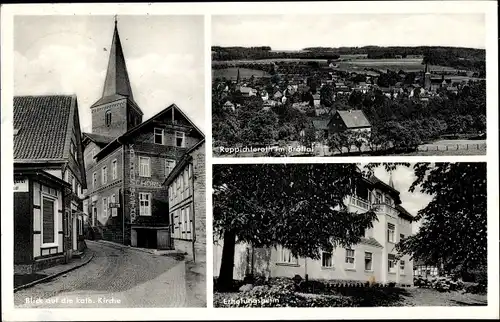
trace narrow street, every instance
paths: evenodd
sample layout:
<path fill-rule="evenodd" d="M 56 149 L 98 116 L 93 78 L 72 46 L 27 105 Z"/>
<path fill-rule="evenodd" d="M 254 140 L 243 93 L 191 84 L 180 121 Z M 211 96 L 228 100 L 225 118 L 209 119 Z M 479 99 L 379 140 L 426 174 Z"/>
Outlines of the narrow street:
<path fill-rule="evenodd" d="M 86 308 L 151 307 L 184 307 L 189 306 L 185 278 L 185 262 L 176 260 L 172 257 L 149 254 L 127 249 L 121 249 L 91 241 L 87 241 L 88 249 L 96 253 L 93 260 L 84 266 L 60 276 L 46 283 L 42 283 L 15 293 L 14 298 L 15 305 L 20 308 Z"/>

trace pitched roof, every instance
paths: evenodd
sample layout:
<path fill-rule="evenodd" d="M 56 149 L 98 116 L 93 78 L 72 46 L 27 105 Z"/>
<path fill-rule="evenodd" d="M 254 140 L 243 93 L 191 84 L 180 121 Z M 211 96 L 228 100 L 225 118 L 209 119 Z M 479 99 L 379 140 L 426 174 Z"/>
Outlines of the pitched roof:
<path fill-rule="evenodd" d="M 346 111 L 342 110 L 338 110 L 337 112 L 343 121 L 347 128 L 356 128 L 371 127 L 370 123 L 364 114 L 362 110 L 350 110 Z"/>
<path fill-rule="evenodd" d="M 396 210 L 398 210 L 400 216 L 409 219 L 411 221 L 415 220 L 414 219 L 414 216 L 409 213 L 405 208 L 400 205 L 396 205 Z"/>
<path fill-rule="evenodd" d="M 18 133 L 14 137 L 14 160 L 32 160 L 54 160 L 62 161 L 68 157 L 69 143 L 71 131 L 70 127 L 76 107 L 76 96 L 72 95 L 45 95 L 43 96 L 15 96 L 13 102 L 13 109 L 14 129 L 18 129 Z"/>
<path fill-rule="evenodd" d="M 109 53 L 109 58 L 102 96 L 99 100 L 92 105 L 91 108 L 100 105 L 115 101 L 120 99 L 127 98 L 132 102 L 142 115 L 142 112 L 134 100 L 123 51 L 117 27 L 117 24 L 115 20 L 115 24 L 113 36 Z"/>
<path fill-rule="evenodd" d="M 247 93 L 249 94 L 253 92 L 256 92 L 256 90 L 250 87 L 241 86 L 239 89 L 241 93 Z"/>
<path fill-rule="evenodd" d="M 179 173 L 181 171 L 191 158 L 191 153 L 201 147 L 204 146 L 205 140 L 204 138 L 198 142 L 185 152 L 185 153 L 181 159 L 172 170 L 164 182 L 163 185 L 168 185 L 175 180 Z"/>
<path fill-rule="evenodd" d="M 104 146 L 108 144 L 116 138 L 104 135 L 91 133 L 83 133 L 84 137 L 86 137 L 91 141 L 95 143 L 100 146 Z"/>
<path fill-rule="evenodd" d="M 397 205 L 401 204 L 400 193 L 399 191 L 382 181 L 373 175 L 367 179 L 368 182 L 375 186 L 377 186 L 387 192 L 391 194 L 394 199 L 395 204 Z"/>
<path fill-rule="evenodd" d="M 118 31 L 116 21 L 111 46 L 107 70 L 103 92 L 103 97 L 109 96 L 117 94 L 129 97 L 133 100 L 133 95 L 130 84 L 124 56 Z"/>
<path fill-rule="evenodd" d="M 330 119 L 324 118 L 317 118 L 312 120 L 314 128 L 318 130 L 326 130 L 328 129 L 328 125 L 330 121 Z"/>
<path fill-rule="evenodd" d="M 137 125 L 125 133 L 120 136 L 116 138 L 99 151 L 96 155 L 97 159 L 106 154 L 111 150 L 112 151 L 117 147 L 122 144 L 120 140 L 129 137 L 136 132 L 141 129 L 155 121 L 155 120 L 169 111 L 173 109 L 179 112 L 189 123 L 200 136 L 204 139 L 204 134 L 182 111 L 176 104 L 172 104 L 166 108 L 155 115 L 149 119 Z"/>

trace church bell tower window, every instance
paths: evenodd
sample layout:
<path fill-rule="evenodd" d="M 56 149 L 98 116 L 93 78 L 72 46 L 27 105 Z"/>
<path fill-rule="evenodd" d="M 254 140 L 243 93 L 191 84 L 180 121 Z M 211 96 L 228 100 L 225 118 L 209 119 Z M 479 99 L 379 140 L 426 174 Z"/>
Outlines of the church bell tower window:
<path fill-rule="evenodd" d="M 111 111 L 107 110 L 109 111 L 106 111 L 105 116 L 105 122 L 106 126 L 110 126 L 111 124 Z"/>

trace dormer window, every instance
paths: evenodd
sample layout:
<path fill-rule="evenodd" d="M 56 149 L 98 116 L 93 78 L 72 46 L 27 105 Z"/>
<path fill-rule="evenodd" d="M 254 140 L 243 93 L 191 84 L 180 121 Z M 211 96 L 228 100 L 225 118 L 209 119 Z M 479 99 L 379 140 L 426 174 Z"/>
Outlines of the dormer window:
<path fill-rule="evenodd" d="M 111 111 L 107 110 L 109 111 L 106 111 L 105 116 L 105 122 L 106 126 L 110 126 L 111 124 Z"/>
<path fill-rule="evenodd" d="M 154 131 L 154 142 L 155 144 L 159 144 L 164 145 L 164 130 L 160 128 L 155 128 Z"/>
<path fill-rule="evenodd" d="M 175 133 L 176 147 L 185 147 L 185 134 L 184 132 L 176 131 Z"/>

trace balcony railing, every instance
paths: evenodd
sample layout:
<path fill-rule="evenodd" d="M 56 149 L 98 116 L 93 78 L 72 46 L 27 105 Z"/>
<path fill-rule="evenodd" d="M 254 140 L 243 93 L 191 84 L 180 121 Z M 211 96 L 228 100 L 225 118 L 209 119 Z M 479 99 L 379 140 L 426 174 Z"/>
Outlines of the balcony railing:
<path fill-rule="evenodd" d="M 351 204 L 363 209 L 368 210 L 370 209 L 370 203 L 366 200 L 356 197 L 351 197 Z"/>
<path fill-rule="evenodd" d="M 391 216 L 396 217 L 398 216 L 398 212 L 395 208 L 388 204 L 384 203 L 380 203 L 376 204 L 373 204 L 373 208 L 374 207 L 378 208 L 378 212 L 382 212 Z"/>

